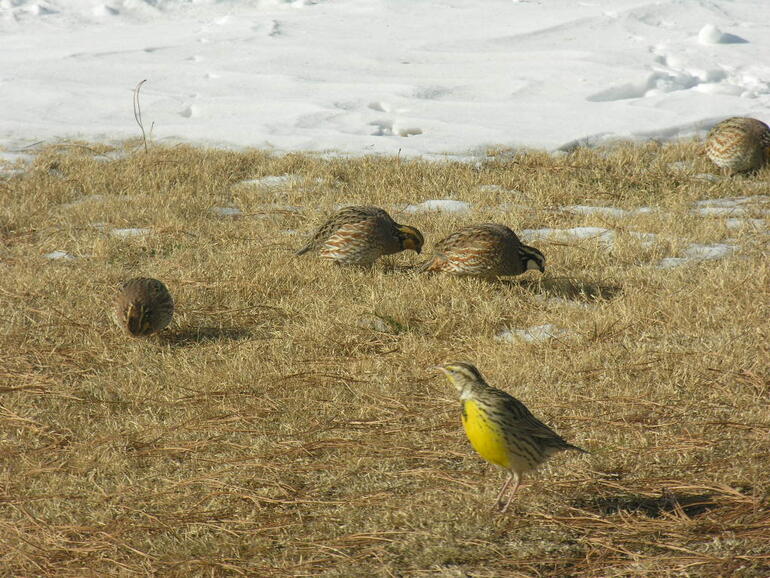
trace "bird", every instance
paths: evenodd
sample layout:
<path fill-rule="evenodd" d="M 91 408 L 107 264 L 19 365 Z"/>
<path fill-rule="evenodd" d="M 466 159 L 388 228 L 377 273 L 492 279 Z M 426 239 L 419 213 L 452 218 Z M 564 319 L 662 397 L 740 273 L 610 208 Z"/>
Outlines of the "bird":
<path fill-rule="evenodd" d="M 545 257 L 538 249 L 522 244 L 514 232 L 505 225 L 493 223 L 484 223 L 461 228 L 435 244 L 432 258 L 419 265 L 418 270 L 428 272 L 443 272 L 459 275 L 469 275 L 487 277 L 518 275 L 530 270 L 545 271 Z"/>
<path fill-rule="evenodd" d="M 502 498 L 511 481 L 515 482 L 508 499 L 502 509 L 502 513 L 507 510 L 524 474 L 536 468 L 552 455 L 565 450 L 573 450 L 584 453 L 588 451 L 569 443 L 535 417 L 523 403 L 507 393 L 488 384 L 478 369 L 473 364 L 462 362 L 453 362 L 435 367 L 443 373 L 459 393 L 462 405 L 462 423 L 472 447 L 486 460 L 506 470 L 509 474 L 495 500 L 496 506 L 500 507 Z"/>
<path fill-rule="evenodd" d="M 302 255 L 312 251 L 318 252 L 321 258 L 334 261 L 342 265 L 350 265 L 367 266 L 373 264 L 380 256 L 393 254 L 409 249 L 420 255 L 424 241 L 422 233 L 412 226 L 397 224 L 385 210 L 372 206 L 349 206 L 339 210 L 322 225 L 304 247 L 297 251 L 295 255 Z"/>
<path fill-rule="evenodd" d="M 174 310 L 174 304 L 171 294 L 165 285 L 157 279 L 144 277 L 137 277 L 124 282 L 118 291 L 114 304 L 114 316 L 118 325 L 123 328 L 131 335 L 137 337 L 144 337 L 158 332 L 168 326 L 172 319 Z"/>
<path fill-rule="evenodd" d="M 753 118 L 743 117 L 731 117 L 714 126 L 708 134 L 705 143 L 705 148 L 707 155 L 712 162 L 722 169 L 723 173 L 730 175 L 751 171 L 761 168 L 763 164 L 767 163 L 770 150 L 770 127 L 763 122 Z"/>

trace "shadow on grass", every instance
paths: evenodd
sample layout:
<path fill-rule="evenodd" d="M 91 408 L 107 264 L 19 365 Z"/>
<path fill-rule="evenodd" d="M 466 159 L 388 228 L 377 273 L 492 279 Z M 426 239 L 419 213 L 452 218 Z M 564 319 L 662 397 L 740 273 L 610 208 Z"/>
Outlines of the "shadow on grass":
<path fill-rule="evenodd" d="M 629 495 L 602 497 L 576 502 L 572 505 L 581 509 L 604 515 L 623 513 L 642 513 L 651 518 L 659 518 L 665 515 L 683 513 L 689 517 L 696 517 L 718 507 L 718 503 L 713 502 L 713 494 L 678 494 L 671 492 L 665 492 L 659 497 L 648 497 Z"/>
<path fill-rule="evenodd" d="M 207 342 L 226 341 L 235 341 L 247 339 L 252 336 L 252 332 L 248 329 L 235 327 L 197 327 L 178 329 L 160 335 L 159 339 L 162 343 L 176 347 L 183 347 Z"/>
<path fill-rule="evenodd" d="M 552 297 L 587 303 L 599 300 L 612 300 L 622 292 L 622 287 L 618 285 L 595 283 L 572 278 L 560 277 L 546 277 L 538 279 L 513 279 L 501 281 L 504 283 L 515 284 L 524 288 L 535 294 L 539 294 L 545 297 Z"/>

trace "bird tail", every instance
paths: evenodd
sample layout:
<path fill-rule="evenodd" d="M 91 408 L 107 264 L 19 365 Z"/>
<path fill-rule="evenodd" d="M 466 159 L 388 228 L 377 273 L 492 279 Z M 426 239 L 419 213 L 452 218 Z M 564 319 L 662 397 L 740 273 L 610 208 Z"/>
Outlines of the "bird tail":
<path fill-rule="evenodd" d="M 312 245 L 311 244 L 307 244 L 307 245 L 300 249 L 294 254 L 298 256 L 299 256 L 304 254 L 308 252 L 312 249 Z"/>
<path fill-rule="evenodd" d="M 577 451 L 581 453 L 590 454 L 590 452 L 584 449 L 579 447 L 572 444 L 567 443 L 565 449 L 567 449 Z"/>

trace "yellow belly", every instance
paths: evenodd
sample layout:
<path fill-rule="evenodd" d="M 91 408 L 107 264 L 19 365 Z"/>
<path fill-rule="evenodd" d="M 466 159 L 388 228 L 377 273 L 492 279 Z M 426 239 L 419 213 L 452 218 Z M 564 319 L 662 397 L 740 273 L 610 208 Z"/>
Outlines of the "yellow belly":
<path fill-rule="evenodd" d="M 472 446 L 483 458 L 492 463 L 507 469 L 511 466 L 510 456 L 504 436 L 500 428 L 493 422 L 489 420 L 483 412 L 479 410 L 477 403 L 473 400 L 464 400 L 464 405 L 462 419 L 467 436 Z"/>

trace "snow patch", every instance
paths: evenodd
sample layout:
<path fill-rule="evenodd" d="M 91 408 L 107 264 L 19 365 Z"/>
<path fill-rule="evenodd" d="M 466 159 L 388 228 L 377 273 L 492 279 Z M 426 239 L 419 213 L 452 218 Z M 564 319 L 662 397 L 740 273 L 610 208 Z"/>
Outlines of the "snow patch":
<path fill-rule="evenodd" d="M 241 210 L 235 207 L 212 207 L 211 212 L 217 215 L 227 217 L 235 217 L 240 216 L 243 214 Z"/>
<path fill-rule="evenodd" d="M 63 208 L 71 208 L 79 206 L 84 204 L 101 202 L 105 200 L 105 196 L 98 194 L 86 195 L 88 196 L 81 197 L 70 202 L 62 205 Z"/>
<path fill-rule="evenodd" d="M 560 242 L 569 242 L 593 239 L 598 240 L 606 244 L 612 244 L 617 234 L 613 231 L 605 228 L 597 227 L 576 227 L 569 229 L 555 229 L 551 228 L 531 229 L 525 229 L 521 231 L 520 236 L 524 241 L 531 242 L 541 240 L 548 240 Z"/>
<path fill-rule="evenodd" d="M 691 263 L 695 263 L 703 261 L 722 259 L 730 255 L 738 249 L 737 245 L 722 243 L 714 244 L 691 244 L 685 249 L 682 257 L 671 257 L 662 259 L 658 266 L 664 269 L 671 268 Z"/>
<path fill-rule="evenodd" d="M 740 229 L 745 227 L 749 227 L 759 231 L 767 230 L 766 222 L 764 219 L 754 218 L 745 219 L 739 218 L 729 218 L 724 221 L 726 227 L 732 229 Z"/>
<path fill-rule="evenodd" d="M 470 203 L 448 199 L 441 199 L 437 200 L 427 200 L 416 205 L 408 205 L 402 212 L 410 214 L 430 212 L 463 213 L 470 212 L 471 208 Z"/>
<path fill-rule="evenodd" d="M 545 324 L 524 329 L 515 329 L 505 328 L 495 336 L 497 340 L 510 343 L 537 343 L 547 341 L 553 339 L 562 339 L 575 335 L 571 332 L 551 324 Z"/>
<path fill-rule="evenodd" d="M 302 181 L 302 177 L 295 175 L 284 174 L 286 175 L 273 175 L 240 181 L 237 185 L 240 186 L 255 186 L 267 188 L 288 187 L 296 184 Z"/>
<path fill-rule="evenodd" d="M 76 258 L 75 256 L 65 251 L 61 250 L 55 250 L 55 251 L 45 254 L 44 257 L 50 260 L 62 260 L 66 261 L 75 260 Z"/>
<path fill-rule="evenodd" d="M 110 235 L 114 237 L 125 238 L 143 236 L 149 234 L 152 230 L 148 228 L 116 228 L 111 230 L 110 231 Z"/>
<path fill-rule="evenodd" d="M 751 205 L 763 203 L 770 201 L 770 197 L 763 195 L 750 197 L 733 197 L 713 199 L 708 199 L 694 202 L 690 213 L 706 216 L 729 216 L 734 217 L 743 216 L 753 212 L 763 214 L 770 214 L 770 209 L 759 209 Z"/>
<path fill-rule="evenodd" d="M 606 217 L 610 217 L 621 218 L 636 215 L 653 213 L 655 210 L 649 207 L 644 207 L 628 210 L 612 207 L 608 207 L 581 205 L 562 206 L 562 210 L 576 214 L 591 215 L 595 214 Z"/>

